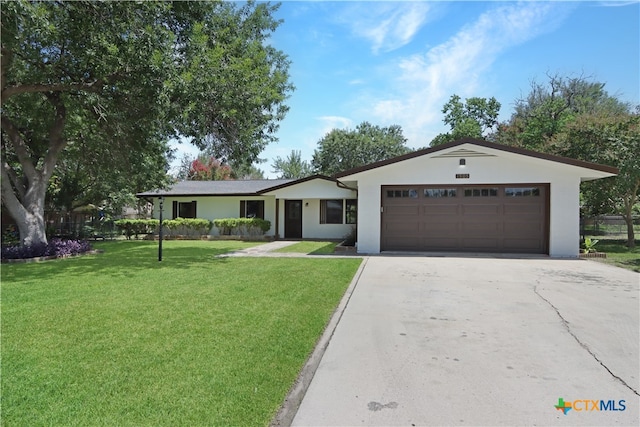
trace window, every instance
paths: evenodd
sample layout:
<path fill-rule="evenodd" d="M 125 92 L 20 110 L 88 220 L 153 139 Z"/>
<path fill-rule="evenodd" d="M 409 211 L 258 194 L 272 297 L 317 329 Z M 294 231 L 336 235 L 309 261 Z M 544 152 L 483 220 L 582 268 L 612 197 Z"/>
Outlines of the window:
<path fill-rule="evenodd" d="M 357 199 L 346 199 L 345 202 L 345 224 L 357 224 Z"/>
<path fill-rule="evenodd" d="M 257 218 L 264 219 L 264 200 L 240 200 L 240 218 Z"/>
<path fill-rule="evenodd" d="M 418 198 L 418 191 L 414 189 L 404 189 L 402 190 L 387 190 L 387 197 L 390 198 Z"/>
<path fill-rule="evenodd" d="M 343 200 L 320 200 L 320 224 L 343 224 Z"/>
<path fill-rule="evenodd" d="M 427 197 L 431 198 L 450 197 L 456 197 L 456 189 L 424 189 L 424 196 Z"/>
<path fill-rule="evenodd" d="M 178 217 L 183 218 L 196 218 L 197 206 L 197 202 L 195 201 L 187 202 L 183 202 L 173 201 L 173 213 L 172 217 L 174 219 Z"/>
<path fill-rule="evenodd" d="M 505 196 L 510 197 L 536 196 L 540 196 L 540 187 L 523 187 L 521 188 L 505 188 Z"/>
<path fill-rule="evenodd" d="M 465 188 L 464 193 L 464 197 L 494 197 L 498 196 L 498 188 Z"/>

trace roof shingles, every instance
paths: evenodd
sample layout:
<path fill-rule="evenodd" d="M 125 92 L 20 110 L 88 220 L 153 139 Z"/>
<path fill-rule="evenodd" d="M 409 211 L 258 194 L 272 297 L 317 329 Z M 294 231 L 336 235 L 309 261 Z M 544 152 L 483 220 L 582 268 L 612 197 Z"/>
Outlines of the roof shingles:
<path fill-rule="evenodd" d="M 290 179 L 275 179 L 273 180 L 253 180 L 221 181 L 181 181 L 175 184 L 168 189 L 163 189 L 139 193 L 136 196 L 141 197 L 178 196 L 212 196 L 216 195 L 220 196 L 241 195 L 259 195 L 260 192 L 267 189 L 289 183 L 296 180 Z"/>

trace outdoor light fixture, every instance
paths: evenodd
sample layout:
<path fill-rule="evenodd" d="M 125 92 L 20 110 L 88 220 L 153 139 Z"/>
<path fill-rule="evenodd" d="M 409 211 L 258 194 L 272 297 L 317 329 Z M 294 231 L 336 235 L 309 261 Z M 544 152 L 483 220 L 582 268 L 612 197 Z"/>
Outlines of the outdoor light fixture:
<path fill-rule="evenodd" d="M 462 158 L 460 159 L 459 160 L 459 164 L 462 168 L 463 167 L 466 165 L 466 159 Z"/>
<path fill-rule="evenodd" d="M 158 257 L 158 261 L 162 261 L 162 251 L 163 233 L 163 229 L 162 225 L 163 221 L 163 206 L 164 198 L 163 196 L 159 196 L 159 240 Z"/>

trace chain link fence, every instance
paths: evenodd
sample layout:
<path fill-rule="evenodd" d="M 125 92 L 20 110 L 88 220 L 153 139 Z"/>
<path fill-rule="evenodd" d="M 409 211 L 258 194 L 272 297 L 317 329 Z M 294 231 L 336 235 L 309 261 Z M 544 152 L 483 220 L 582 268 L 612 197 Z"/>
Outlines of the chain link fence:
<path fill-rule="evenodd" d="M 121 236 L 122 232 L 116 227 L 113 220 L 91 220 L 89 221 L 64 221 L 49 223 L 47 225 L 47 236 L 52 237 L 60 237 L 78 239 L 111 240 Z"/>
<path fill-rule="evenodd" d="M 582 237 L 597 237 L 614 240 L 627 240 L 627 225 L 623 217 L 616 215 L 601 215 L 603 216 L 587 217 L 581 218 L 580 225 L 580 233 Z M 633 222 L 634 226 L 634 230 L 636 237 L 640 237 L 640 217 L 634 217 Z"/>

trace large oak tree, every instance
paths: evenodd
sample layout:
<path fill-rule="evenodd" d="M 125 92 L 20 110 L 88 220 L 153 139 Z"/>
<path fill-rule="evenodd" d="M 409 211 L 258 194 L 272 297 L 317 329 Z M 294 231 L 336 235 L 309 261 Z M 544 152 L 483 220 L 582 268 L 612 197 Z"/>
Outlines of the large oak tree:
<path fill-rule="evenodd" d="M 405 154 L 412 150 L 406 146 L 407 139 L 403 135 L 401 127 L 397 125 L 392 125 L 388 127 L 382 127 L 366 122 L 362 122 L 353 129 L 334 129 L 324 136 L 318 143 L 318 148 L 313 152 L 312 165 L 316 172 L 327 175 L 331 175 L 342 171 Z"/>
<path fill-rule="evenodd" d="M 298 179 L 310 176 L 313 172 L 313 168 L 309 162 L 302 160 L 301 150 L 292 150 L 289 156 L 283 159 L 279 156 L 275 158 L 272 167 L 273 168 L 272 172 L 278 174 L 278 179 Z"/>
<path fill-rule="evenodd" d="M 627 226 L 627 247 L 635 247 L 635 235 L 633 225 L 633 210 L 640 197 L 640 115 L 630 112 L 626 114 L 585 114 L 570 123 L 554 138 L 553 146 L 558 154 L 617 167 L 620 171 L 617 176 L 581 184 L 586 213 L 593 215 L 612 213 L 620 214 L 624 219 Z"/>
<path fill-rule="evenodd" d="M 200 147 L 210 149 L 217 157 L 250 164 L 274 137 L 279 124 L 288 110 L 284 102 L 293 88 L 289 81 L 287 56 L 268 45 L 268 38 L 280 23 L 272 17 L 277 7 L 266 3 L 241 5 L 225 2 L 17 2 L 2 2 L 2 57 L 0 79 L 2 110 L 2 158 L 0 164 L 3 205 L 18 224 L 22 244 L 45 242 L 44 206 L 47 187 L 59 161 L 84 147 L 96 156 L 93 161 L 108 164 L 113 174 L 118 174 L 125 162 L 140 163 L 141 167 L 165 166 L 158 162 L 164 155 L 169 137 L 186 137 Z"/>
<path fill-rule="evenodd" d="M 529 93 L 525 96 L 516 100 L 514 111 L 509 120 L 500 124 L 498 131 L 493 137 L 497 142 L 508 145 L 521 147 L 543 152 L 551 152 L 555 149 L 552 143 L 554 137 L 564 130 L 566 126 L 582 115 L 606 114 L 611 115 L 627 115 L 630 106 L 611 95 L 605 89 L 605 83 L 594 81 L 582 76 L 576 77 L 568 77 L 557 75 L 548 75 L 546 83 L 533 80 Z"/>
<path fill-rule="evenodd" d="M 466 99 L 464 103 L 458 95 L 454 94 L 443 107 L 442 112 L 444 116 L 443 122 L 450 126 L 450 132 L 437 135 L 430 143 L 430 147 L 439 145 L 467 137 L 480 139 L 485 138 L 494 131 L 498 123 L 498 116 L 501 105 L 494 97 L 488 98 L 473 97 Z"/>

